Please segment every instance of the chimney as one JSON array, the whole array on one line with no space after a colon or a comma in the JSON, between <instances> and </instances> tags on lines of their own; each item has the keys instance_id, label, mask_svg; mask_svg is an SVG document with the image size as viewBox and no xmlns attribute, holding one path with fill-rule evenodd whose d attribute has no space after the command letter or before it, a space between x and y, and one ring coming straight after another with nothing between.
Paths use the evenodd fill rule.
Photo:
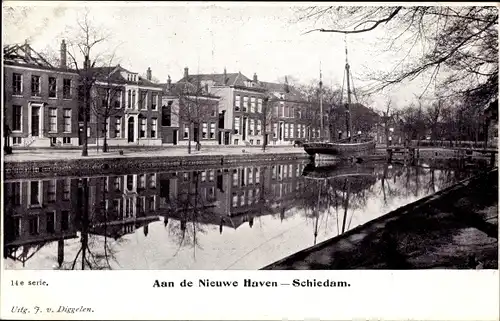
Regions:
<instances>
[{"instance_id":1,"label":"chimney","mask_svg":"<svg viewBox=\"0 0 500 321\"><path fill-rule=\"evenodd\" d=\"M258 78L256 73L255 72L253 76L253 80L256 84L258 82Z\"/></svg>"},{"instance_id":2,"label":"chimney","mask_svg":"<svg viewBox=\"0 0 500 321\"><path fill-rule=\"evenodd\" d=\"M60 52L60 68L66 68L67 66L67 52L65 40L63 39L61 43Z\"/></svg>"},{"instance_id":3,"label":"chimney","mask_svg":"<svg viewBox=\"0 0 500 321\"><path fill-rule=\"evenodd\" d=\"M25 39L24 49L25 51L25 59L29 61L30 59L31 61L31 48L30 48L28 39Z\"/></svg>"},{"instance_id":4,"label":"chimney","mask_svg":"<svg viewBox=\"0 0 500 321\"><path fill-rule=\"evenodd\" d=\"M151 81L152 79L152 72L150 67L149 66L146 73L146 77L148 81Z\"/></svg>"},{"instance_id":5,"label":"chimney","mask_svg":"<svg viewBox=\"0 0 500 321\"><path fill-rule=\"evenodd\" d=\"M287 78L287 76L285 76L284 87L284 89L285 93L289 93L289 86Z\"/></svg>"},{"instance_id":6,"label":"chimney","mask_svg":"<svg viewBox=\"0 0 500 321\"><path fill-rule=\"evenodd\" d=\"M223 75L224 79L223 80L224 84L227 84L228 79L227 78L227 74L226 69L224 66L224 71Z\"/></svg>"},{"instance_id":7,"label":"chimney","mask_svg":"<svg viewBox=\"0 0 500 321\"><path fill-rule=\"evenodd\" d=\"M188 71L188 67L185 67L184 70L184 77L187 81L188 75L189 77Z\"/></svg>"},{"instance_id":8,"label":"chimney","mask_svg":"<svg viewBox=\"0 0 500 321\"><path fill-rule=\"evenodd\" d=\"M167 90L170 91L171 87L171 80L170 75L168 75L167 84Z\"/></svg>"}]
</instances>

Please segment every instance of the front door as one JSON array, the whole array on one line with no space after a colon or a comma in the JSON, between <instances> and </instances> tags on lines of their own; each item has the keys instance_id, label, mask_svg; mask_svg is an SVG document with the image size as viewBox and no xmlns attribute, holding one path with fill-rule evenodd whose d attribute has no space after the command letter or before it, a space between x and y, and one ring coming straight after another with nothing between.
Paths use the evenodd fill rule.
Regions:
<instances>
[{"instance_id":1,"label":"front door","mask_svg":"<svg viewBox=\"0 0 500 321\"><path fill-rule=\"evenodd\" d=\"M178 130L173 130L173 145L177 145L177 140Z\"/></svg>"},{"instance_id":2,"label":"front door","mask_svg":"<svg viewBox=\"0 0 500 321\"><path fill-rule=\"evenodd\" d=\"M32 107L31 112L31 135L35 137L38 137L40 134L40 123L39 125L40 119L40 107Z\"/></svg>"},{"instance_id":3,"label":"front door","mask_svg":"<svg viewBox=\"0 0 500 321\"><path fill-rule=\"evenodd\" d=\"M225 145L229 145L230 143L230 133L228 132L224 132L224 143Z\"/></svg>"},{"instance_id":4,"label":"front door","mask_svg":"<svg viewBox=\"0 0 500 321\"><path fill-rule=\"evenodd\" d=\"M134 118L132 117L131 116L128 120L128 142L134 142Z\"/></svg>"}]
</instances>

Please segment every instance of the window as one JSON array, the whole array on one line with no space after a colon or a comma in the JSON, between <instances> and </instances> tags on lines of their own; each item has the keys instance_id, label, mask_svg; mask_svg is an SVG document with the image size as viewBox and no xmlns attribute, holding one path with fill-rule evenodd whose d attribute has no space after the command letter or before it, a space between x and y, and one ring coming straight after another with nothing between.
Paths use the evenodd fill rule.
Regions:
<instances>
[{"instance_id":1,"label":"window","mask_svg":"<svg viewBox=\"0 0 500 321\"><path fill-rule=\"evenodd\" d=\"M39 97L40 95L40 76L32 75L31 80L31 95L35 97Z\"/></svg>"},{"instance_id":2,"label":"window","mask_svg":"<svg viewBox=\"0 0 500 321\"><path fill-rule=\"evenodd\" d=\"M202 123L202 138L205 139L207 138L207 129L208 131L207 123Z\"/></svg>"},{"instance_id":3,"label":"window","mask_svg":"<svg viewBox=\"0 0 500 321\"><path fill-rule=\"evenodd\" d=\"M13 94L16 95L21 95L23 87L22 86L22 76L21 74L13 73Z\"/></svg>"},{"instance_id":4,"label":"window","mask_svg":"<svg viewBox=\"0 0 500 321\"><path fill-rule=\"evenodd\" d=\"M253 145L253 141L255 140L251 139L249 141L250 145Z\"/></svg>"},{"instance_id":5,"label":"window","mask_svg":"<svg viewBox=\"0 0 500 321\"><path fill-rule=\"evenodd\" d=\"M279 116L280 117L284 117L284 111L285 107L284 102L280 102L279 113L278 117Z\"/></svg>"},{"instance_id":6,"label":"window","mask_svg":"<svg viewBox=\"0 0 500 321\"><path fill-rule=\"evenodd\" d=\"M189 139L189 124L184 124L184 129L183 138L185 139Z\"/></svg>"},{"instance_id":7,"label":"window","mask_svg":"<svg viewBox=\"0 0 500 321\"><path fill-rule=\"evenodd\" d=\"M290 124L290 138L293 138L294 136L294 124L292 124L294 123Z\"/></svg>"},{"instance_id":8,"label":"window","mask_svg":"<svg viewBox=\"0 0 500 321\"><path fill-rule=\"evenodd\" d=\"M49 77L49 84L48 82L49 88L49 98L56 98L57 86L57 81L55 77Z\"/></svg>"},{"instance_id":9,"label":"window","mask_svg":"<svg viewBox=\"0 0 500 321\"><path fill-rule=\"evenodd\" d=\"M277 137L278 129L278 125L277 123L273 123L273 138L276 138Z\"/></svg>"},{"instance_id":10,"label":"window","mask_svg":"<svg viewBox=\"0 0 500 321\"><path fill-rule=\"evenodd\" d=\"M11 189L10 194L10 198L11 204L17 206L17 205L21 205L21 199L22 201L21 194L21 183L19 182L12 182L14 183L10 183Z\"/></svg>"},{"instance_id":11,"label":"window","mask_svg":"<svg viewBox=\"0 0 500 321\"><path fill-rule=\"evenodd\" d=\"M146 110L147 108L147 91L141 91L140 93L141 105L141 109L142 109Z\"/></svg>"},{"instance_id":12,"label":"window","mask_svg":"<svg viewBox=\"0 0 500 321\"><path fill-rule=\"evenodd\" d=\"M69 179L64 179L63 184L63 200L70 200L71 184L71 180Z\"/></svg>"},{"instance_id":13,"label":"window","mask_svg":"<svg viewBox=\"0 0 500 321\"><path fill-rule=\"evenodd\" d=\"M250 135L254 135L254 128L255 124L254 119L250 119L249 134Z\"/></svg>"},{"instance_id":14,"label":"window","mask_svg":"<svg viewBox=\"0 0 500 321\"><path fill-rule=\"evenodd\" d=\"M255 113L256 102L256 98L255 97L251 97L251 104L250 111L253 113Z\"/></svg>"},{"instance_id":15,"label":"window","mask_svg":"<svg viewBox=\"0 0 500 321\"><path fill-rule=\"evenodd\" d=\"M63 98L66 99L70 99L71 97L71 79L63 79Z\"/></svg>"},{"instance_id":16,"label":"window","mask_svg":"<svg viewBox=\"0 0 500 321\"><path fill-rule=\"evenodd\" d=\"M298 118L302 118L302 114L301 110L298 110L297 114L298 112Z\"/></svg>"},{"instance_id":17,"label":"window","mask_svg":"<svg viewBox=\"0 0 500 321\"><path fill-rule=\"evenodd\" d=\"M248 97L245 96L243 102L243 112L246 112L247 111L248 103Z\"/></svg>"},{"instance_id":18,"label":"window","mask_svg":"<svg viewBox=\"0 0 500 321\"><path fill-rule=\"evenodd\" d=\"M289 112L289 108L288 106L284 106L284 117L288 117L286 118L290 117Z\"/></svg>"},{"instance_id":19,"label":"window","mask_svg":"<svg viewBox=\"0 0 500 321\"><path fill-rule=\"evenodd\" d=\"M29 234L32 235L38 235L39 233L39 217L37 216L33 217L32 216L29 220Z\"/></svg>"},{"instance_id":20,"label":"window","mask_svg":"<svg viewBox=\"0 0 500 321\"><path fill-rule=\"evenodd\" d=\"M57 108L49 108L49 132L57 132Z\"/></svg>"},{"instance_id":21,"label":"window","mask_svg":"<svg viewBox=\"0 0 500 321\"><path fill-rule=\"evenodd\" d=\"M72 128L71 123L71 114L72 110L70 109L64 109L63 112L64 128L64 132L66 133L70 133Z\"/></svg>"},{"instance_id":22,"label":"window","mask_svg":"<svg viewBox=\"0 0 500 321\"><path fill-rule=\"evenodd\" d=\"M141 174L140 176L139 174L139 179L138 188L141 189L145 189L146 183L146 174Z\"/></svg>"},{"instance_id":23,"label":"window","mask_svg":"<svg viewBox=\"0 0 500 321\"><path fill-rule=\"evenodd\" d=\"M241 102L240 98L241 99L240 95L236 95L235 98L235 111L239 111L241 106Z\"/></svg>"},{"instance_id":24,"label":"window","mask_svg":"<svg viewBox=\"0 0 500 321\"><path fill-rule=\"evenodd\" d=\"M301 136L301 124L297 124L297 138L300 138Z\"/></svg>"},{"instance_id":25,"label":"window","mask_svg":"<svg viewBox=\"0 0 500 321\"><path fill-rule=\"evenodd\" d=\"M237 207L238 205L238 195L236 194L234 194L232 198L232 205L233 207Z\"/></svg>"},{"instance_id":26,"label":"window","mask_svg":"<svg viewBox=\"0 0 500 321\"><path fill-rule=\"evenodd\" d=\"M116 138L121 138L121 117L117 117L116 119L115 117L115 134Z\"/></svg>"},{"instance_id":27,"label":"window","mask_svg":"<svg viewBox=\"0 0 500 321\"><path fill-rule=\"evenodd\" d=\"M30 205L41 205L40 202L40 189L39 182L37 181L31 181L30 184Z\"/></svg>"},{"instance_id":28,"label":"window","mask_svg":"<svg viewBox=\"0 0 500 321\"><path fill-rule=\"evenodd\" d=\"M260 145L261 141L259 140L257 140L256 143L258 145Z\"/></svg>"},{"instance_id":29,"label":"window","mask_svg":"<svg viewBox=\"0 0 500 321\"><path fill-rule=\"evenodd\" d=\"M54 212L49 212L47 213L46 214L46 231L49 233L54 233L55 231L55 217L56 213Z\"/></svg>"},{"instance_id":30,"label":"window","mask_svg":"<svg viewBox=\"0 0 500 321\"><path fill-rule=\"evenodd\" d=\"M214 123L210 123L210 139L214 139L215 137L215 128L216 124Z\"/></svg>"},{"instance_id":31,"label":"window","mask_svg":"<svg viewBox=\"0 0 500 321\"><path fill-rule=\"evenodd\" d=\"M48 181L47 194L47 201L50 203L52 203L56 201L56 181L54 180L50 180Z\"/></svg>"},{"instance_id":32,"label":"window","mask_svg":"<svg viewBox=\"0 0 500 321\"><path fill-rule=\"evenodd\" d=\"M116 109L120 109L121 107L122 94L122 90L119 89L115 91L114 97L113 101L114 101L113 105Z\"/></svg>"},{"instance_id":33,"label":"window","mask_svg":"<svg viewBox=\"0 0 500 321\"><path fill-rule=\"evenodd\" d=\"M152 93L151 98L151 110L157 110L158 102L158 93Z\"/></svg>"},{"instance_id":34,"label":"window","mask_svg":"<svg viewBox=\"0 0 500 321\"><path fill-rule=\"evenodd\" d=\"M257 168L255 172L255 184L261 183L260 182L260 168Z\"/></svg>"},{"instance_id":35,"label":"window","mask_svg":"<svg viewBox=\"0 0 500 321\"><path fill-rule=\"evenodd\" d=\"M126 175L126 187L128 191L132 191L134 188L134 176L132 175Z\"/></svg>"},{"instance_id":36,"label":"window","mask_svg":"<svg viewBox=\"0 0 500 321\"><path fill-rule=\"evenodd\" d=\"M240 126L240 117L238 116L235 117L234 126L235 124L234 128L234 132L235 134L239 134Z\"/></svg>"},{"instance_id":37,"label":"window","mask_svg":"<svg viewBox=\"0 0 500 321\"><path fill-rule=\"evenodd\" d=\"M132 108L136 108L136 92L134 89L132 92Z\"/></svg>"},{"instance_id":38,"label":"window","mask_svg":"<svg viewBox=\"0 0 500 321\"><path fill-rule=\"evenodd\" d=\"M22 143L22 137L13 137L12 140L13 141L13 145L21 145Z\"/></svg>"},{"instance_id":39,"label":"window","mask_svg":"<svg viewBox=\"0 0 500 321\"><path fill-rule=\"evenodd\" d=\"M156 206L155 205L155 196L153 195L148 198L148 207L150 211L154 211Z\"/></svg>"},{"instance_id":40,"label":"window","mask_svg":"<svg viewBox=\"0 0 500 321\"><path fill-rule=\"evenodd\" d=\"M64 211L61 211L61 230L64 231L68 230L69 228L70 216L70 212L66 210L62 210Z\"/></svg>"},{"instance_id":41,"label":"window","mask_svg":"<svg viewBox=\"0 0 500 321\"><path fill-rule=\"evenodd\" d=\"M157 127L158 123L156 118L152 118L151 121L151 138L156 138L157 136Z\"/></svg>"},{"instance_id":42,"label":"window","mask_svg":"<svg viewBox=\"0 0 500 321\"><path fill-rule=\"evenodd\" d=\"M253 178L254 174L253 176L254 169L252 168L248 168L248 184L253 184Z\"/></svg>"},{"instance_id":43,"label":"window","mask_svg":"<svg viewBox=\"0 0 500 321\"><path fill-rule=\"evenodd\" d=\"M173 101L168 101L168 102L167 106L163 106L162 109L162 126L171 126L171 112Z\"/></svg>"},{"instance_id":44,"label":"window","mask_svg":"<svg viewBox=\"0 0 500 321\"><path fill-rule=\"evenodd\" d=\"M295 109L292 105L292 107L290 107L290 116L291 118L295 118Z\"/></svg>"},{"instance_id":45,"label":"window","mask_svg":"<svg viewBox=\"0 0 500 321\"><path fill-rule=\"evenodd\" d=\"M236 187L238 186L238 170L236 169L233 170L232 180L233 186Z\"/></svg>"},{"instance_id":46,"label":"window","mask_svg":"<svg viewBox=\"0 0 500 321\"><path fill-rule=\"evenodd\" d=\"M156 188L156 173L155 175L154 173L149 175L149 188L154 189Z\"/></svg>"},{"instance_id":47,"label":"window","mask_svg":"<svg viewBox=\"0 0 500 321\"><path fill-rule=\"evenodd\" d=\"M290 124L286 123L284 125L284 137L287 138L289 137L289 125Z\"/></svg>"},{"instance_id":48,"label":"window","mask_svg":"<svg viewBox=\"0 0 500 321\"><path fill-rule=\"evenodd\" d=\"M130 108L128 109L132 108L132 91L130 90L128 90L127 97L128 98L127 101L127 108Z\"/></svg>"},{"instance_id":49,"label":"window","mask_svg":"<svg viewBox=\"0 0 500 321\"><path fill-rule=\"evenodd\" d=\"M210 182L214 181L215 176L215 172L214 170L210 170L209 173L209 180Z\"/></svg>"},{"instance_id":50,"label":"window","mask_svg":"<svg viewBox=\"0 0 500 321\"><path fill-rule=\"evenodd\" d=\"M146 125L147 119L143 117L140 117L140 126L139 137L141 138L145 138L146 136Z\"/></svg>"},{"instance_id":51,"label":"window","mask_svg":"<svg viewBox=\"0 0 500 321\"><path fill-rule=\"evenodd\" d=\"M262 99L260 98L259 97L257 106L257 110L260 114L262 111Z\"/></svg>"},{"instance_id":52,"label":"window","mask_svg":"<svg viewBox=\"0 0 500 321\"><path fill-rule=\"evenodd\" d=\"M22 106L18 105L13 105L13 118L12 131L22 131Z\"/></svg>"},{"instance_id":53,"label":"window","mask_svg":"<svg viewBox=\"0 0 500 321\"><path fill-rule=\"evenodd\" d=\"M115 191L120 191L121 186L119 185L121 185L120 182L120 177L115 177L114 182L114 187Z\"/></svg>"},{"instance_id":54,"label":"window","mask_svg":"<svg viewBox=\"0 0 500 321\"><path fill-rule=\"evenodd\" d=\"M19 237L21 236L22 230L21 218L19 217L15 217L14 220L14 237L18 238Z\"/></svg>"},{"instance_id":55,"label":"window","mask_svg":"<svg viewBox=\"0 0 500 321\"><path fill-rule=\"evenodd\" d=\"M257 126L256 135L261 135L261 131L262 123L260 119L258 120L257 121Z\"/></svg>"}]
</instances>

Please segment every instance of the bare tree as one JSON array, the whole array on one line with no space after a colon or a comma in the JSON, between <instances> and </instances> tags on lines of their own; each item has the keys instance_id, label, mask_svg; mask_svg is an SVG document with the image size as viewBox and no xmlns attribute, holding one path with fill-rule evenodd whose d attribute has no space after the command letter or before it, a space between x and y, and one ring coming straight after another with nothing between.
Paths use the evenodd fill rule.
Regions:
<instances>
[{"instance_id":1,"label":"bare tree","mask_svg":"<svg viewBox=\"0 0 500 321\"><path fill-rule=\"evenodd\" d=\"M200 127L201 123L216 114L218 101L219 98L209 93L207 89L201 85L198 80L195 85L187 81L176 84L176 94L179 101L179 107L177 111L172 111L172 114L178 114L179 121L189 125L188 153L191 153L191 139L194 138L196 145L196 150L201 150L200 135Z\"/></svg>"},{"instance_id":2,"label":"bare tree","mask_svg":"<svg viewBox=\"0 0 500 321\"><path fill-rule=\"evenodd\" d=\"M67 53L70 59L69 66L77 71L81 75L80 88L80 97L83 102L82 110L83 124L83 141L82 156L88 156L88 142L87 131L91 107L91 93L97 79L96 68L100 66L105 53L99 46L106 42L109 38L102 29L98 29L93 23L91 19L89 10L86 9L84 15L79 17L76 22L76 27L73 31L75 36L67 41ZM83 66L79 61L83 56Z\"/></svg>"},{"instance_id":3,"label":"bare tree","mask_svg":"<svg viewBox=\"0 0 500 321\"><path fill-rule=\"evenodd\" d=\"M483 103L498 95L498 9L494 6L410 6L384 7L380 6L358 7L351 6L345 7L332 6L328 7L303 7L297 10L299 22L310 22L324 26L307 31L316 31L349 34L357 34L383 28L388 38L383 42L387 44L385 51L399 51L403 53L403 58L395 62L393 68L372 76L377 82L373 90L380 90L389 86L412 80L420 76L429 76L429 84L440 79L440 73L448 75L445 81L440 81L441 87L450 90L451 94L470 95L481 93ZM416 54L417 49L424 52Z\"/></svg>"},{"instance_id":4,"label":"bare tree","mask_svg":"<svg viewBox=\"0 0 500 321\"><path fill-rule=\"evenodd\" d=\"M108 135L110 118L111 117L121 112L120 106L120 102L122 98L122 87L114 84L111 73L112 69L111 65L113 58L111 59L108 66L98 69L94 69L94 77L101 82L97 85L92 87L90 95L91 105L91 111L97 118L96 123L97 127L96 134L97 139L99 139L100 135L99 125L101 120L103 126L102 130L104 142L103 143L103 152L108 152L108 146L107 139Z\"/></svg>"}]
</instances>

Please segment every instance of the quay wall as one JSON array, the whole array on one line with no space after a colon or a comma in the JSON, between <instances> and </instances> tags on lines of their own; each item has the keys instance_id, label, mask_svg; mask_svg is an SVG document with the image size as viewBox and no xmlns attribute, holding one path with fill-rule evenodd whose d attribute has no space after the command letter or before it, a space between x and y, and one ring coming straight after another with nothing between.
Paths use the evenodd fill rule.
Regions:
<instances>
[{"instance_id":1,"label":"quay wall","mask_svg":"<svg viewBox=\"0 0 500 321\"><path fill-rule=\"evenodd\" d=\"M133 157L121 156L105 158L91 158L23 161L17 162L8 162L4 163L4 179L41 178L63 176L88 176L127 173L137 173L150 170L160 170L164 171L173 170L184 170L193 169L202 166L206 169L210 168L231 167L235 167L253 162L266 163L273 163L287 161L306 161L310 158L307 154L297 153L282 153L248 154L243 153L236 155L203 155L148 157Z\"/></svg>"}]
</instances>

